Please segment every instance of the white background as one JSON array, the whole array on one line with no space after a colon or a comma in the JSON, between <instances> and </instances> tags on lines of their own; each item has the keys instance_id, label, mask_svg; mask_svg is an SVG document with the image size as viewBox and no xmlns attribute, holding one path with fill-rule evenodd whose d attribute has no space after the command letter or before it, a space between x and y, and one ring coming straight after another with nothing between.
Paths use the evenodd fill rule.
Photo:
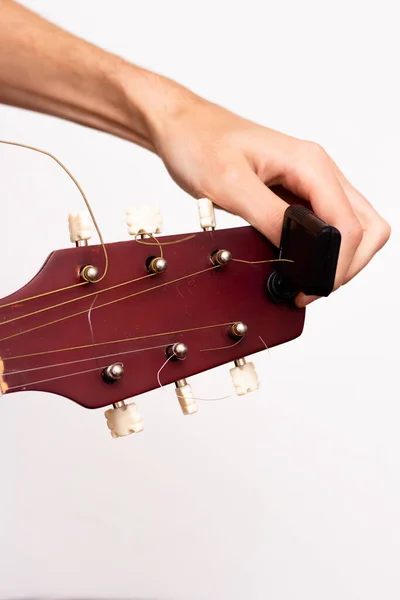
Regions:
<instances>
[{"instance_id":1,"label":"white background","mask_svg":"<svg viewBox=\"0 0 400 600\"><path fill-rule=\"evenodd\" d=\"M389 244L365 271L347 287L310 307L303 336L294 342L254 358L263 384L259 393L203 405L196 417L182 418L172 390L151 392L138 400L145 422L145 433L113 442L106 427L103 411L89 412L57 396L36 393L14 394L0 399L0 598L90 598L246 600L367 600L400 598L400 507L399 304L399 118L398 59L400 51L396 2L285 0L271 2L97 1L36 1L25 3L66 28L133 61L177 79L199 93L255 121L325 145L347 175L377 207L394 228ZM68 165L88 194L108 242L127 237L123 210L128 203L158 202L162 207L167 234L197 229L195 203L172 183L158 158L126 142L58 120L0 106L0 137L36 145L55 153ZM47 158L14 148L0 147L1 296L17 289L33 275L51 249L68 246L66 213L81 207L79 196L62 171ZM197 396L231 393L227 366L191 379ZM219 226L234 226L239 219L221 214Z\"/></svg>"}]
</instances>

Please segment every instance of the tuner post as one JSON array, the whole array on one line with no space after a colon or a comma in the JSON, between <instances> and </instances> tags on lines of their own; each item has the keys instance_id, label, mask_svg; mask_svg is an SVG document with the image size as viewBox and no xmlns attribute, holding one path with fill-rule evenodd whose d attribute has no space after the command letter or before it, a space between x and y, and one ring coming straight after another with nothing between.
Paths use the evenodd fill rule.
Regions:
<instances>
[{"instance_id":1,"label":"tuner post","mask_svg":"<svg viewBox=\"0 0 400 600\"><path fill-rule=\"evenodd\" d=\"M161 257L150 257L146 262L146 266L149 273L156 274L164 272L167 268L167 262L165 258Z\"/></svg>"},{"instance_id":2,"label":"tuner post","mask_svg":"<svg viewBox=\"0 0 400 600\"><path fill-rule=\"evenodd\" d=\"M177 343L169 345L166 350L166 356L172 360L183 360L187 357L188 349L188 348L185 343L181 342L177 342Z\"/></svg>"},{"instance_id":3,"label":"tuner post","mask_svg":"<svg viewBox=\"0 0 400 600\"><path fill-rule=\"evenodd\" d=\"M229 334L231 338L235 340L239 340L243 338L246 334L248 330L248 328L247 324L241 321L239 321L232 324L229 330Z\"/></svg>"},{"instance_id":4,"label":"tuner post","mask_svg":"<svg viewBox=\"0 0 400 600\"><path fill-rule=\"evenodd\" d=\"M222 249L214 251L211 255L211 261L214 266L223 266L229 263L232 259L232 254L229 250L223 249Z\"/></svg>"},{"instance_id":5,"label":"tuner post","mask_svg":"<svg viewBox=\"0 0 400 600\"><path fill-rule=\"evenodd\" d=\"M121 379L124 373L124 367L123 363L118 362L110 365L104 369L103 369L102 373L102 377L105 382L111 384L116 382Z\"/></svg>"},{"instance_id":6,"label":"tuner post","mask_svg":"<svg viewBox=\"0 0 400 600\"><path fill-rule=\"evenodd\" d=\"M99 273L99 271L97 267L92 265L85 265L80 271L80 278L88 283L96 283L98 279Z\"/></svg>"}]
</instances>

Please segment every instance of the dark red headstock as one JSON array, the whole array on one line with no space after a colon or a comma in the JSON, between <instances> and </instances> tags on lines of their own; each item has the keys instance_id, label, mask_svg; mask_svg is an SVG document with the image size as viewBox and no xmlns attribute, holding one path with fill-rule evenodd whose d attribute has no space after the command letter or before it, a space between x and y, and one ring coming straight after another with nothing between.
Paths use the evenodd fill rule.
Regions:
<instances>
[{"instance_id":1,"label":"dark red headstock","mask_svg":"<svg viewBox=\"0 0 400 600\"><path fill-rule=\"evenodd\" d=\"M157 374L166 359L166 348L182 340L188 347L187 359L180 361L169 360L161 372L162 383L167 384L259 351L292 340L302 333L305 312L289 304L273 304L265 294L265 282L274 268L274 263L248 264L277 258L277 251L264 237L251 227L159 237L168 266L165 272L147 277L146 263L151 256L159 256L160 249L151 239L107 244L109 267L106 277L99 283L68 287L79 282L80 269L89 264L97 266L101 272L104 265L102 246L77 247L53 252L37 276L23 288L0 302L0 353L3 371L2 380L3 391L40 390L56 393L91 409L110 405L158 387ZM103 369L116 361L124 364L124 377L112 384L105 382L102 376ZM209 257L218 249L230 249L234 260L221 267L214 267ZM248 332L239 343L229 337L230 324L243 320L248 326ZM67 288L54 294L42 295L59 288Z\"/></svg>"}]
</instances>

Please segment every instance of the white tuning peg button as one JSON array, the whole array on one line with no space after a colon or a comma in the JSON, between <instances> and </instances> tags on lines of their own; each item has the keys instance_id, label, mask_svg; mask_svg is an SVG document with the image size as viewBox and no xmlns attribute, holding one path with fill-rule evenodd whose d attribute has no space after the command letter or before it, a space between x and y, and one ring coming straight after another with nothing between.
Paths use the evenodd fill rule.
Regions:
<instances>
[{"instance_id":1,"label":"white tuning peg button","mask_svg":"<svg viewBox=\"0 0 400 600\"><path fill-rule=\"evenodd\" d=\"M193 396L191 385L187 383L186 379L182 379L175 383L176 387L175 392L184 415L188 415L196 413L198 411L198 407L196 402Z\"/></svg>"},{"instance_id":2,"label":"white tuning peg button","mask_svg":"<svg viewBox=\"0 0 400 600\"><path fill-rule=\"evenodd\" d=\"M234 362L236 366L229 370L232 378L233 384L236 390L237 395L241 396L249 392L259 389L260 385L254 365L252 362L247 363L244 359L240 359Z\"/></svg>"},{"instance_id":3,"label":"white tuning peg button","mask_svg":"<svg viewBox=\"0 0 400 600\"><path fill-rule=\"evenodd\" d=\"M199 217L200 221L200 225L203 230L208 231L213 230L216 226L216 221L214 208L213 204L208 198L202 198L197 201Z\"/></svg>"},{"instance_id":4,"label":"white tuning peg button","mask_svg":"<svg viewBox=\"0 0 400 600\"><path fill-rule=\"evenodd\" d=\"M146 205L144 206L126 208L126 222L128 226L128 231L130 235L135 236L142 234L157 234L162 232L163 226L163 221L160 209L157 205Z\"/></svg>"},{"instance_id":5,"label":"white tuning peg button","mask_svg":"<svg viewBox=\"0 0 400 600\"><path fill-rule=\"evenodd\" d=\"M88 239L92 238L91 224L91 220L88 211L77 211L79 212L70 213L68 218L69 226L70 239L72 243L76 243L77 245L86 244Z\"/></svg>"},{"instance_id":6,"label":"white tuning peg button","mask_svg":"<svg viewBox=\"0 0 400 600\"><path fill-rule=\"evenodd\" d=\"M126 405L123 403L118 403L115 407L106 411L105 416L107 420L107 424L111 432L112 438L117 438L140 432L144 430L143 422L139 411L137 405L133 403Z\"/></svg>"}]
</instances>

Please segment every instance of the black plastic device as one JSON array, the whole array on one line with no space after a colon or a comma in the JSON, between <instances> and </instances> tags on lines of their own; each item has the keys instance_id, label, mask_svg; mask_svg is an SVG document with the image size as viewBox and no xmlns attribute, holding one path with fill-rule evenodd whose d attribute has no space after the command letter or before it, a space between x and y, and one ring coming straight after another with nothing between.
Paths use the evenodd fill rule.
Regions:
<instances>
[{"instance_id":1,"label":"black plastic device","mask_svg":"<svg viewBox=\"0 0 400 600\"><path fill-rule=\"evenodd\" d=\"M268 296L275 302L287 302L292 300L297 293L301 291L308 295L328 296L333 289L341 241L340 232L334 227L329 225L308 209L300 205L290 205L285 212L280 245L279 258L288 260L276 263L276 268L267 281L266 288Z\"/></svg>"}]
</instances>

